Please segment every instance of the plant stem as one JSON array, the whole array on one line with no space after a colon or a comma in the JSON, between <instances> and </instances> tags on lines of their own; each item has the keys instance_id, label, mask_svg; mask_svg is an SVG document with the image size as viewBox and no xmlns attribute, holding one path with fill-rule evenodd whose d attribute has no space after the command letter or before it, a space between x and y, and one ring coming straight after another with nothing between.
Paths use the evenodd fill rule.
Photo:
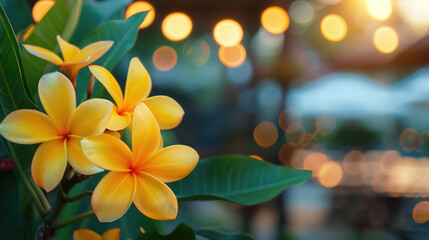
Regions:
<instances>
[{"instance_id":1,"label":"plant stem","mask_svg":"<svg viewBox=\"0 0 429 240\"><path fill-rule=\"evenodd\" d=\"M93 192L94 191L86 191L84 192L83 192L80 194L73 197L67 197L66 200L67 202L71 202L76 201L86 196L91 196Z\"/></svg>"},{"instance_id":2,"label":"plant stem","mask_svg":"<svg viewBox=\"0 0 429 240\"><path fill-rule=\"evenodd\" d=\"M15 160L15 163L18 174L21 178L23 182L25 187L28 191L34 200L37 207L39 211L42 216L46 215L49 210L50 206L44 206L41 201L42 197L38 195L42 194L44 198L45 197L41 191L40 192L39 194L35 191L33 187L27 178L24 172L15 152L13 148L10 143L11 142L7 142L9 149L13 159Z\"/></svg>"},{"instance_id":3,"label":"plant stem","mask_svg":"<svg viewBox=\"0 0 429 240\"><path fill-rule=\"evenodd\" d=\"M95 214L92 210L78 215L62 223L57 224L53 224L52 227L55 230L57 230L69 225L86 218L89 217L91 217L95 215Z\"/></svg>"}]
</instances>

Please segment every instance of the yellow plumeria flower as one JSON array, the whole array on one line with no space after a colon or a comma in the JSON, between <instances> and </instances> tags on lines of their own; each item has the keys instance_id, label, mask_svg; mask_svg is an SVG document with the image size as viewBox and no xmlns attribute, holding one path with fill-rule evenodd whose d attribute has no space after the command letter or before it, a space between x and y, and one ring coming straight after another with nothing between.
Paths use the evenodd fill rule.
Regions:
<instances>
[{"instance_id":1,"label":"yellow plumeria flower","mask_svg":"<svg viewBox=\"0 0 429 240\"><path fill-rule=\"evenodd\" d=\"M169 97L165 96L156 96L147 98L151 90L152 85L150 77L148 73L138 58L136 57L131 60L129 67L126 83L125 91L123 96L121 89L117 81L108 70L100 66L92 65L88 67L92 73L102 84L107 90L112 97L116 104L112 113L112 116L107 128L110 130L117 131L121 130L129 126L132 121L132 117L135 106L139 103L145 103L148 108L152 111L161 129L170 129L176 127L182 120L184 113L183 109L176 101Z\"/></svg>"},{"instance_id":2,"label":"yellow plumeria flower","mask_svg":"<svg viewBox=\"0 0 429 240\"><path fill-rule=\"evenodd\" d=\"M47 114L34 110L23 109L15 111L6 116L0 125L0 134L9 141L21 144L33 144L42 143L37 149L32 161L31 170L34 181L48 192L55 188L61 180L64 174L68 161L73 168L79 172L86 175L93 174L103 171L86 158L82 151L80 143L81 139L85 137L102 134L106 127L110 117L113 105L111 102L103 99L92 99L84 102L76 108L76 98L74 89L68 78L58 72L45 74L40 80L38 87L41 102Z\"/></svg>"},{"instance_id":3,"label":"yellow plumeria flower","mask_svg":"<svg viewBox=\"0 0 429 240\"><path fill-rule=\"evenodd\" d=\"M101 236L97 233L91 230L87 229L78 229L74 231L73 236L73 240L119 240L120 238L120 233L121 229L119 228L114 228L109 230L108 230Z\"/></svg>"},{"instance_id":4,"label":"yellow plumeria flower","mask_svg":"<svg viewBox=\"0 0 429 240\"><path fill-rule=\"evenodd\" d=\"M91 202L93 210L100 221L105 222L113 221L124 215L132 203L145 215L151 218L159 220L167 220L176 218L178 209L177 200L173 192L165 183L180 180L189 174L195 167L199 158L198 153L190 147L182 145L174 145L162 149L162 141L159 127L154 116L143 102L136 106L133 119L132 136L132 150L121 140L111 135L105 134L85 138L81 142L84 153L93 163L102 168L110 171L99 183L93 193Z\"/></svg>"},{"instance_id":5,"label":"yellow plumeria flower","mask_svg":"<svg viewBox=\"0 0 429 240\"><path fill-rule=\"evenodd\" d=\"M74 87L76 87L76 78L79 71L81 69L96 61L101 57L110 49L114 42L112 41L101 41L90 44L82 49L80 49L76 46L64 40L57 34L57 40L62 53L63 59L53 52L44 48L36 46L24 44L23 45L28 52L57 66L66 73L72 82Z\"/></svg>"}]
</instances>

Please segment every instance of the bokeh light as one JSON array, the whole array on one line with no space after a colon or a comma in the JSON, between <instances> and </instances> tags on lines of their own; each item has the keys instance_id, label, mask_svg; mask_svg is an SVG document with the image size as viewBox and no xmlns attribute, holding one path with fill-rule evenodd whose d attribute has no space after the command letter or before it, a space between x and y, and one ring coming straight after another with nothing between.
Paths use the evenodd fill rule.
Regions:
<instances>
[{"instance_id":1,"label":"bokeh light","mask_svg":"<svg viewBox=\"0 0 429 240\"><path fill-rule=\"evenodd\" d=\"M354 150L349 152L345 155L343 162L343 166L344 170L347 174L353 175L356 175L360 173L364 170L365 166L365 157L362 152Z\"/></svg>"},{"instance_id":2,"label":"bokeh light","mask_svg":"<svg viewBox=\"0 0 429 240\"><path fill-rule=\"evenodd\" d=\"M327 188L332 188L336 186L341 183L343 176L343 171L339 163L333 161L329 161L329 162L324 163L322 167L320 168L318 176L318 180L321 185Z\"/></svg>"},{"instance_id":3,"label":"bokeh light","mask_svg":"<svg viewBox=\"0 0 429 240\"><path fill-rule=\"evenodd\" d=\"M49 10L55 3L55 1L53 0L40 0L36 2L32 10L32 13L33 19L35 22L39 22Z\"/></svg>"},{"instance_id":4,"label":"bokeh light","mask_svg":"<svg viewBox=\"0 0 429 240\"><path fill-rule=\"evenodd\" d=\"M343 18L338 15L334 14L331 14L324 17L321 22L320 28L323 35L328 40L336 42L336 41L340 41L346 36L347 32L347 24Z\"/></svg>"},{"instance_id":5,"label":"bokeh light","mask_svg":"<svg viewBox=\"0 0 429 240\"><path fill-rule=\"evenodd\" d=\"M256 127L253 134L256 143L262 147L268 147L273 145L277 140L278 136L278 132L276 127L273 123L269 122L260 122Z\"/></svg>"},{"instance_id":6,"label":"bokeh light","mask_svg":"<svg viewBox=\"0 0 429 240\"><path fill-rule=\"evenodd\" d=\"M253 68L252 64L249 60L245 60L243 64L238 67L234 68L228 68L227 71L227 75L230 81L234 84L239 86L243 86L249 83L253 75Z\"/></svg>"},{"instance_id":7,"label":"bokeh light","mask_svg":"<svg viewBox=\"0 0 429 240\"><path fill-rule=\"evenodd\" d=\"M296 167L296 163L300 160L300 155L299 147L298 145L294 143L288 142L281 147L278 154L279 155L279 159L282 163L283 165L287 166Z\"/></svg>"},{"instance_id":8,"label":"bokeh light","mask_svg":"<svg viewBox=\"0 0 429 240\"><path fill-rule=\"evenodd\" d=\"M421 224L426 222L429 221L429 202L427 201L422 201L415 206L412 213L413 219L415 222Z\"/></svg>"},{"instance_id":9,"label":"bokeh light","mask_svg":"<svg viewBox=\"0 0 429 240\"><path fill-rule=\"evenodd\" d=\"M246 51L242 44L237 44L237 45L229 47L220 46L218 54L219 59L223 65L224 64L227 67L233 68L238 67L243 64L243 63L246 59Z\"/></svg>"},{"instance_id":10,"label":"bokeh light","mask_svg":"<svg viewBox=\"0 0 429 240\"><path fill-rule=\"evenodd\" d=\"M385 20L390 17L390 16L392 12L392 4L390 0L366 0L366 7L369 14L375 19L380 21Z\"/></svg>"},{"instance_id":11,"label":"bokeh light","mask_svg":"<svg viewBox=\"0 0 429 240\"><path fill-rule=\"evenodd\" d=\"M202 40L198 40L194 41L188 41L183 47L183 54L185 58L191 65L195 66L200 67L206 64L210 57L210 47L208 43L206 41Z\"/></svg>"},{"instance_id":12,"label":"bokeh light","mask_svg":"<svg viewBox=\"0 0 429 240\"><path fill-rule=\"evenodd\" d=\"M315 152L310 154L304 159L303 168L307 170L312 170L312 175L313 177L317 177L319 175L319 171L322 166L326 163L329 162L329 159L325 154L317 152Z\"/></svg>"},{"instance_id":13,"label":"bokeh light","mask_svg":"<svg viewBox=\"0 0 429 240\"><path fill-rule=\"evenodd\" d=\"M263 160L260 156L256 155L250 155L248 156L257 160L263 161Z\"/></svg>"},{"instance_id":14,"label":"bokeh light","mask_svg":"<svg viewBox=\"0 0 429 240\"><path fill-rule=\"evenodd\" d=\"M278 121L281 128L287 133L292 133L296 131L300 128L302 119L298 112L296 110L289 108L287 108L282 111L279 116Z\"/></svg>"},{"instance_id":15,"label":"bokeh light","mask_svg":"<svg viewBox=\"0 0 429 240\"><path fill-rule=\"evenodd\" d=\"M412 128L408 128L404 130L401 133L399 138L401 147L407 152L410 152L414 150L419 146L420 142L420 136L418 132L414 129Z\"/></svg>"},{"instance_id":16,"label":"bokeh light","mask_svg":"<svg viewBox=\"0 0 429 240\"><path fill-rule=\"evenodd\" d=\"M394 2L397 4L397 8L396 8L401 16L412 30L419 35L423 35L427 33L429 29L429 1L425 0L413 0L411 5L409 0L398 0Z\"/></svg>"},{"instance_id":17,"label":"bokeh light","mask_svg":"<svg viewBox=\"0 0 429 240\"><path fill-rule=\"evenodd\" d=\"M214 38L219 45L226 47L230 47L236 45L240 43L243 37L243 30L240 24L237 22L231 19L226 19L217 23L213 31Z\"/></svg>"},{"instance_id":18,"label":"bokeh light","mask_svg":"<svg viewBox=\"0 0 429 240\"><path fill-rule=\"evenodd\" d=\"M293 22L300 24L308 24L313 20L314 16L314 10L313 6L310 2L306 1L295 1L290 4L288 11L289 10L290 17Z\"/></svg>"},{"instance_id":19,"label":"bokeh light","mask_svg":"<svg viewBox=\"0 0 429 240\"><path fill-rule=\"evenodd\" d=\"M163 21L162 24L162 32L166 38L172 41L180 41L188 37L192 30L192 21L189 16L183 13L179 12L169 14Z\"/></svg>"},{"instance_id":20,"label":"bokeh light","mask_svg":"<svg viewBox=\"0 0 429 240\"><path fill-rule=\"evenodd\" d=\"M382 53L388 54L393 52L397 49L399 44L399 40L398 36L396 32L393 28L387 26L383 26L383 27L378 28L374 34L373 39L374 44L376 48L376 49Z\"/></svg>"},{"instance_id":21,"label":"bokeh light","mask_svg":"<svg viewBox=\"0 0 429 240\"><path fill-rule=\"evenodd\" d=\"M162 71L167 71L171 69L176 65L177 61L177 55L176 51L172 48L168 46L163 46L161 47L160 47L154 52L153 57L153 63L156 68Z\"/></svg>"},{"instance_id":22,"label":"bokeh light","mask_svg":"<svg viewBox=\"0 0 429 240\"><path fill-rule=\"evenodd\" d=\"M135 1L128 7L125 13L125 18L128 18L135 14L140 12L149 11L141 25L140 24L139 29L145 28L149 26L154 20L155 16L155 10L153 6L148 2L144 1Z\"/></svg>"},{"instance_id":23,"label":"bokeh light","mask_svg":"<svg viewBox=\"0 0 429 240\"><path fill-rule=\"evenodd\" d=\"M283 8L277 6L273 6L264 10L261 16L261 23L265 30L273 34L280 34L286 31L289 26L289 17L287 13Z\"/></svg>"}]
</instances>

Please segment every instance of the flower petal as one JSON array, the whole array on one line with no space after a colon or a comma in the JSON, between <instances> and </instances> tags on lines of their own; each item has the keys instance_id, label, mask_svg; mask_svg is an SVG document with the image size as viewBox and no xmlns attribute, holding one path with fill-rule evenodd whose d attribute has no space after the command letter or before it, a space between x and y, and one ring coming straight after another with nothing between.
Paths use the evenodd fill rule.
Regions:
<instances>
[{"instance_id":1,"label":"flower petal","mask_svg":"<svg viewBox=\"0 0 429 240\"><path fill-rule=\"evenodd\" d=\"M134 57L131 61L129 67L126 83L125 93L124 100L124 107L131 111L134 107L148 96L151 90L152 85L150 76L145 68L137 57Z\"/></svg>"},{"instance_id":2,"label":"flower petal","mask_svg":"<svg viewBox=\"0 0 429 240\"><path fill-rule=\"evenodd\" d=\"M33 144L37 143L44 142L60 138L62 137L58 135L58 131L50 119L46 114L39 112L35 110L30 110L24 109L15 111L6 116L6 118L1 122L0 127L0 134L9 141L21 144Z\"/></svg>"},{"instance_id":3,"label":"flower petal","mask_svg":"<svg viewBox=\"0 0 429 240\"><path fill-rule=\"evenodd\" d=\"M81 143L82 139L74 137L69 137L68 141L67 142L67 147L68 161L73 168L80 173L84 175L90 175L98 173L103 171L103 169L99 168L86 157L82 150Z\"/></svg>"},{"instance_id":4,"label":"flower petal","mask_svg":"<svg viewBox=\"0 0 429 240\"><path fill-rule=\"evenodd\" d=\"M130 113L126 112L119 114L117 108L114 104L111 116L108 124L107 127L110 130L117 131L125 129L126 127L130 125L131 121L131 117Z\"/></svg>"},{"instance_id":5,"label":"flower petal","mask_svg":"<svg viewBox=\"0 0 429 240\"><path fill-rule=\"evenodd\" d=\"M69 79L62 74L58 72L55 72L46 74L40 79L38 89L39 87L39 93L40 99L44 108L46 112L60 131L65 131L69 119L76 107L76 100L75 91L72 84Z\"/></svg>"},{"instance_id":6,"label":"flower petal","mask_svg":"<svg viewBox=\"0 0 429 240\"><path fill-rule=\"evenodd\" d=\"M88 157L89 160L101 168L113 171L122 172L129 172L131 167L132 159L132 155L131 151L127 145L123 141L118 138L111 135L105 134L96 136L88 137L82 140L81 143L84 154Z\"/></svg>"},{"instance_id":7,"label":"flower petal","mask_svg":"<svg viewBox=\"0 0 429 240\"><path fill-rule=\"evenodd\" d=\"M164 182L171 182L179 180L187 176L194 169L198 162L199 156L197 152L192 148L187 146L181 145L175 145L164 148L151 157L142 167L142 171L146 172L151 175Z\"/></svg>"},{"instance_id":8,"label":"flower petal","mask_svg":"<svg viewBox=\"0 0 429 240\"><path fill-rule=\"evenodd\" d=\"M159 149L160 140L161 136L160 130L155 118L151 112L144 103L141 103L136 106L133 116L132 133L132 140L133 162L134 166L138 166L144 163L153 153Z\"/></svg>"},{"instance_id":9,"label":"flower petal","mask_svg":"<svg viewBox=\"0 0 429 240\"><path fill-rule=\"evenodd\" d=\"M76 62L78 62L86 59L86 65L88 65L94 62L104 55L112 46L114 42L112 41L99 41L88 45L81 50L75 57L73 60Z\"/></svg>"},{"instance_id":10,"label":"flower petal","mask_svg":"<svg viewBox=\"0 0 429 240\"><path fill-rule=\"evenodd\" d=\"M63 61L58 55L51 51L41 47L31 45L23 44L24 47L28 52L37 57L45 60L55 65L59 65L58 64L63 62Z\"/></svg>"},{"instance_id":11,"label":"flower petal","mask_svg":"<svg viewBox=\"0 0 429 240\"><path fill-rule=\"evenodd\" d=\"M176 197L169 187L154 177L146 173L142 172L136 172L136 191L135 196L133 201L136 206L139 210L141 212L148 217L158 220L168 220L175 219L177 215L178 209L178 205Z\"/></svg>"},{"instance_id":12,"label":"flower petal","mask_svg":"<svg viewBox=\"0 0 429 240\"><path fill-rule=\"evenodd\" d=\"M78 54L80 50L79 48L72 44L71 44L63 39L62 39L60 35L57 35L56 37L60 48L65 62L71 62L72 58Z\"/></svg>"},{"instance_id":13,"label":"flower petal","mask_svg":"<svg viewBox=\"0 0 429 240\"><path fill-rule=\"evenodd\" d=\"M67 165L67 161L66 142L64 139L59 139L53 141L42 143L38 148L35 153L31 166L31 170L32 176L34 180L37 184L48 192L54 189L60 182L64 174Z\"/></svg>"},{"instance_id":14,"label":"flower petal","mask_svg":"<svg viewBox=\"0 0 429 240\"><path fill-rule=\"evenodd\" d=\"M113 105L110 101L103 99L91 99L86 101L79 105L73 113L68 123L67 130L68 134L84 137L102 134L106 128L108 123L110 119L111 114Z\"/></svg>"},{"instance_id":15,"label":"flower petal","mask_svg":"<svg viewBox=\"0 0 429 240\"><path fill-rule=\"evenodd\" d=\"M102 237L97 233L91 230L87 229L78 229L74 231L73 236L73 240L102 240Z\"/></svg>"},{"instance_id":16,"label":"flower petal","mask_svg":"<svg viewBox=\"0 0 429 240\"><path fill-rule=\"evenodd\" d=\"M169 97L165 96L155 96L147 99L143 101L151 111L154 115L161 129L170 129L178 126L182 119L184 114L183 108L173 99Z\"/></svg>"},{"instance_id":17,"label":"flower petal","mask_svg":"<svg viewBox=\"0 0 429 240\"><path fill-rule=\"evenodd\" d=\"M94 191L92 196L91 203L93 209L96 215L100 222L108 222L116 220L125 214L129 208L131 204L135 194L135 188L136 186L134 174L128 173L110 172L99 182Z\"/></svg>"},{"instance_id":18,"label":"flower petal","mask_svg":"<svg viewBox=\"0 0 429 240\"><path fill-rule=\"evenodd\" d=\"M121 229L119 228L114 228L112 229L111 229L105 232L102 236L102 240L120 240L120 235Z\"/></svg>"},{"instance_id":19,"label":"flower petal","mask_svg":"<svg viewBox=\"0 0 429 240\"><path fill-rule=\"evenodd\" d=\"M116 103L118 107L118 108L122 108L123 102L123 95L120 87L118 83L111 73L106 69L103 67L95 65L90 65L89 68L91 72L100 82L106 89L112 97Z\"/></svg>"}]
</instances>

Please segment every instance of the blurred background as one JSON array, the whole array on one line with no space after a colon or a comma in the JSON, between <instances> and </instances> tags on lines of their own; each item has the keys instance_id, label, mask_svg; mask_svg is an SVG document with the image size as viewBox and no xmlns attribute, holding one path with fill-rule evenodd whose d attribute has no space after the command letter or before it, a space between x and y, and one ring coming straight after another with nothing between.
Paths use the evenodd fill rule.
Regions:
<instances>
[{"instance_id":1,"label":"blurred background","mask_svg":"<svg viewBox=\"0 0 429 240\"><path fill-rule=\"evenodd\" d=\"M135 47L116 66L114 74L124 86L129 60L135 56L139 57L151 75L153 83L152 95L166 94L176 99L186 109L183 123L174 130L162 132L167 144L178 142L195 147L202 158L227 153L250 155L261 160L296 168L313 170L313 180L289 189L282 195L263 205L245 207L217 202L192 202L181 205L190 215L179 214L179 221L185 221L195 227L218 227L239 229L250 232L259 239L429 239L429 213L429 126L429 0L423 0L219 0L213 1L179 0L120 1L127 10L113 13L117 18L126 18L137 12L150 10L141 27ZM36 22L54 1L29 1Z\"/></svg>"}]
</instances>

